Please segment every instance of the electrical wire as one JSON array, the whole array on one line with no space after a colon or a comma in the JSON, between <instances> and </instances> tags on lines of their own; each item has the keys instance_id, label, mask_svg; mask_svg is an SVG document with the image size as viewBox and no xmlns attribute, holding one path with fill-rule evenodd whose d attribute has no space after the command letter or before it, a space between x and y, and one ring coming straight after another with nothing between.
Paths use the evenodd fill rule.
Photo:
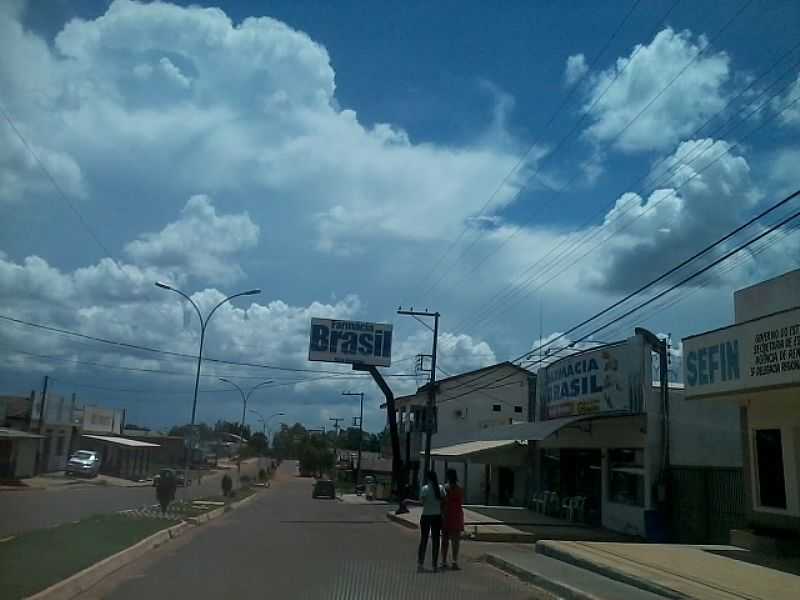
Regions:
<instances>
[{"instance_id":1,"label":"electrical wire","mask_svg":"<svg viewBox=\"0 0 800 600\"><path fill-rule=\"evenodd\" d=\"M632 219L621 225L566 266L561 268L551 277L525 293L531 293L540 289L557 278L563 273L618 234L632 226L639 219L653 210L662 202L676 195L680 190L713 166L726 155L736 148L741 147L743 142L762 129L784 112L800 101L800 96L785 105L783 109L761 123L749 132L736 144L729 145L726 149L711 160L702 168L697 170L689 177L679 185L671 189L669 193L647 204L646 208ZM518 286L517 292L526 290L534 282L542 276L552 271L558 263L552 261L550 267L541 272L530 277L522 286ZM473 323L473 327L485 322L489 318L485 309ZM750 116L765 107L770 101L766 100L763 104L753 110ZM495 310L493 319L500 315L499 311ZM605 228L598 228L593 233L602 232ZM506 305L505 311L518 300ZM583 241L573 247L579 248ZM712 149L712 144L706 151Z\"/></svg>"},{"instance_id":2,"label":"electrical wire","mask_svg":"<svg viewBox=\"0 0 800 600\"><path fill-rule=\"evenodd\" d=\"M543 127L542 133L552 125L556 118L569 103L585 77L592 70L626 23L639 4L638 0L630 8L609 38L592 60L583 76L573 83L565 98L551 115ZM483 205L478 214L478 218L484 213L491 203L508 182L527 161L538 144L534 142L522 157L502 180ZM424 277L420 286L421 288L456 245L460 242L468 230L469 226L465 225L454 242L450 244ZM681 0L674 0L671 6L659 20L653 30L653 35L677 6ZM481 236L478 231L468 247L457 256L454 265L469 252ZM436 288L449 271L445 271L443 275L423 291L422 295L427 294ZM610 85L601 93L596 102L605 95L610 87L627 67L625 64L620 72L616 74ZM510 202L514 201L526 186L522 185L511 197ZM530 174L542 182L538 177L538 167ZM551 153L551 157L558 150L557 146ZM639 52L640 47L636 47L634 54ZM546 183L544 187L550 187Z\"/></svg>"}]
</instances>

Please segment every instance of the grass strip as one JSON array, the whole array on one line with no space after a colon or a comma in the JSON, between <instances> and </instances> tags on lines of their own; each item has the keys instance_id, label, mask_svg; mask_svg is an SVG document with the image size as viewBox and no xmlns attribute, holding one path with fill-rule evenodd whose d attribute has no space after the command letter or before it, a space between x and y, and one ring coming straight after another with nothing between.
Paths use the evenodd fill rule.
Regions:
<instances>
[{"instance_id":1,"label":"grass strip","mask_svg":"<svg viewBox=\"0 0 800 600\"><path fill-rule=\"evenodd\" d=\"M175 525L177 521L162 519L136 519L117 514L90 517L75 523L63 524L55 527L29 532L0 543L0 598L7 599L23 598L42 590L120 551L165 528Z\"/></svg>"}]
</instances>

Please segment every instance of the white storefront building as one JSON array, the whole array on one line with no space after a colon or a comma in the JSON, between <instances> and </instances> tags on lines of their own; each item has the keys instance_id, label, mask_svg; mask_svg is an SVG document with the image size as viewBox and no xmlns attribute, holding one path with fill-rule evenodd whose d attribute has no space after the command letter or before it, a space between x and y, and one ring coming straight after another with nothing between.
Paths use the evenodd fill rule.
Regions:
<instances>
[{"instance_id":1,"label":"white storefront building","mask_svg":"<svg viewBox=\"0 0 800 600\"><path fill-rule=\"evenodd\" d=\"M494 427L529 421L535 394L535 375L509 362L505 362L437 381L436 406L436 431L432 436L432 467L442 479L447 468L455 468L465 489L466 503L476 504L525 505L529 486L527 480L526 453L524 445L514 442L499 444L469 444L483 432ZM428 401L428 388L426 384L414 394L395 399L402 459L409 467L413 490L421 484L422 455L425 437L422 431L424 411Z\"/></svg>"},{"instance_id":2,"label":"white storefront building","mask_svg":"<svg viewBox=\"0 0 800 600\"><path fill-rule=\"evenodd\" d=\"M741 409L745 486L748 521L757 533L779 530L797 535L800 531L800 269L738 291L734 294L735 324L683 339L687 399L693 403L711 399Z\"/></svg>"},{"instance_id":3,"label":"white storefront building","mask_svg":"<svg viewBox=\"0 0 800 600\"><path fill-rule=\"evenodd\" d=\"M539 370L534 421L484 431L478 439L499 441L526 440L532 493L555 492L560 499L579 497L584 499L587 521L617 532L653 539L664 539L667 535L669 508L669 472L671 465L734 467L741 465L738 410L724 404L703 403L691 405L684 400L682 385L668 385L668 402L664 404L661 387L654 385L652 373L653 352L644 335L638 334L625 340L568 356ZM717 434L716 448L708 454L708 434L712 427Z\"/></svg>"}]
</instances>

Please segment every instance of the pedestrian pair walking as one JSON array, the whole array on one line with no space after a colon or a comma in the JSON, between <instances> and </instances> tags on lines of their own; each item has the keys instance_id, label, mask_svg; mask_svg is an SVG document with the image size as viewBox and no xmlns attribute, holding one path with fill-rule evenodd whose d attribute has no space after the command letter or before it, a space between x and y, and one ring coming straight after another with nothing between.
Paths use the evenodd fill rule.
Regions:
<instances>
[{"instance_id":1,"label":"pedestrian pair walking","mask_svg":"<svg viewBox=\"0 0 800 600\"><path fill-rule=\"evenodd\" d=\"M452 544L452 570L459 570L458 561L461 536L464 529L463 507L464 491L458 484L457 472L453 469L448 469L446 475L447 485L441 486L434 470L426 473L426 480L420 495L423 509L420 521L420 532L421 536L418 552L418 571L423 571L429 536L432 542L431 553L433 572L447 568L448 547ZM442 565L438 563L440 544L441 544Z\"/></svg>"}]
</instances>

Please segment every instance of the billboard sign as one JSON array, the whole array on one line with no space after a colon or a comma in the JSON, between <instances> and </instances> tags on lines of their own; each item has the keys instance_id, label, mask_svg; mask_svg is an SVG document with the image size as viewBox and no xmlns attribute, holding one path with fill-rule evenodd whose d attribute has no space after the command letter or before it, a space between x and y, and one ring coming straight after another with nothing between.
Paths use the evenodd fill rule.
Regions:
<instances>
[{"instance_id":1,"label":"billboard sign","mask_svg":"<svg viewBox=\"0 0 800 600\"><path fill-rule=\"evenodd\" d=\"M683 339L685 392L687 398L708 396L790 385L800 385L800 308L799 308Z\"/></svg>"},{"instance_id":2,"label":"billboard sign","mask_svg":"<svg viewBox=\"0 0 800 600\"><path fill-rule=\"evenodd\" d=\"M541 420L588 414L625 411L634 413L643 411L644 389L651 384L650 353L641 337L635 336L626 341L601 347L569 356L539 370L537 382Z\"/></svg>"},{"instance_id":3,"label":"billboard sign","mask_svg":"<svg viewBox=\"0 0 800 600\"><path fill-rule=\"evenodd\" d=\"M309 353L309 360L314 361L346 363L389 367L391 363L392 325L368 322L312 318L311 323Z\"/></svg>"}]
</instances>

